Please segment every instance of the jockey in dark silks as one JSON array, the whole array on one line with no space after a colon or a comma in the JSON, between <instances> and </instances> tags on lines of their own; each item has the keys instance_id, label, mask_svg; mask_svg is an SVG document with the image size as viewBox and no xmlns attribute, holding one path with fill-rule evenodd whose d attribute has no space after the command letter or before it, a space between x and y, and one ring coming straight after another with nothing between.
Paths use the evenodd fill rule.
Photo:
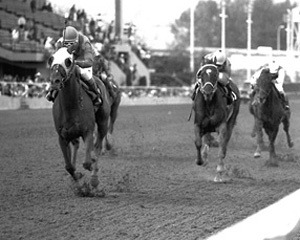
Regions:
<instances>
[{"instance_id":1,"label":"jockey in dark silks","mask_svg":"<svg viewBox=\"0 0 300 240\"><path fill-rule=\"evenodd\" d=\"M59 39L56 44L57 49L64 47L68 47L68 52L73 54L75 63L79 70L82 79L93 93L93 102L95 105L99 105L102 103L100 90L98 89L94 78L93 77L93 73L92 69L94 56L95 56L93 48L88 38L82 34L78 32L75 28L71 26L67 26L65 30L64 37ZM51 89L50 90L46 97L50 101L54 101L55 95Z\"/></svg>"},{"instance_id":2,"label":"jockey in dark silks","mask_svg":"<svg viewBox=\"0 0 300 240\"><path fill-rule=\"evenodd\" d=\"M114 89L118 87L115 85L114 78L111 72L110 68L110 64L108 60L102 55L97 55L95 58L93 66L93 74L99 77L105 85L106 86L111 97L115 98L116 97L116 93Z\"/></svg>"},{"instance_id":3,"label":"jockey in dark silks","mask_svg":"<svg viewBox=\"0 0 300 240\"><path fill-rule=\"evenodd\" d=\"M234 100L238 99L236 95L232 90L230 85L230 81L232 81L231 76L231 64L229 60L226 56L224 52L222 50L218 50L216 51L208 54L203 57L200 67L199 72L201 69L201 67L207 64L211 64L215 65L218 69L219 73L219 82L225 87L226 87L228 94L227 93L228 103L231 104ZM192 96L193 101L194 100L196 93L196 91L199 85L198 82L196 82ZM197 76L200 75L198 71Z\"/></svg>"}]
</instances>

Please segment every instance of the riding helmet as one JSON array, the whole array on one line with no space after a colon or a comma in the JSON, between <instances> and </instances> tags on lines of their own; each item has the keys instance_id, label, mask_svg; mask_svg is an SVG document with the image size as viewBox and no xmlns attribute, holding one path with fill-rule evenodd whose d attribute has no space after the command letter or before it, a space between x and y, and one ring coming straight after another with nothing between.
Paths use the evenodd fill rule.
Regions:
<instances>
[{"instance_id":1,"label":"riding helmet","mask_svg":"<svg viewBox=\"0 0 300 240\"><path fill-rule=\"evenodd\" d=\"M65 30L64 43L65 47L66 45L68 46L73 44L78 41L78 32L75 28L71 26L67 26Z\"/></svg>"},{"instance_id":2,"label":"riding helmet","mask_svg":"<svg viewBox=\"0 0 300 240\"><path fill-rule=\"evenodd\" d=\"M273 74L277 73L280 66L279 65L275 60L274 60L270 62L269 65L269 70L271 74Z\"/></svg>"},{"instance_id":3,"label":"riding helmet","mask_svg":"<svg viewBox=\"0 0 300 240\"><path fill-rule=\"evenodd\" d=\"M223 65L226 60L226 56L224 52L221 50L217 50L219 51L216 51L214 55L215 55L216 64L219 65Z\"/></svg>"}]
</instances>

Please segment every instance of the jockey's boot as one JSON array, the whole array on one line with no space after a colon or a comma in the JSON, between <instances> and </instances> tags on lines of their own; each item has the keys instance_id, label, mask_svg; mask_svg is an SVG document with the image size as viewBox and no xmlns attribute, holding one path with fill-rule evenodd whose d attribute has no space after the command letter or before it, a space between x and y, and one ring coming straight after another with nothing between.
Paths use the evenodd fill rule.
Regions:
<instances>
[{"instance_id":1,"label":"jockey's boot","mask_svg":"<svg viewBox=\"0 0 300 240\"><path fill-rule=\"evenodd\" d=\"M93 78L92 78L89 80L85 82L88 84L89 89L95 93L95 97L92 99L95 106L101 105L102 104L101 93L96 84Z\"/></svg>"},{"instance_id":2,"label":"jockey's boot","mask_svg":"<svg viewBox=\"0 0 300 240\"><path fill-rule=\"evenodd\" d=\"M279 95L282 101L284 109L287 110L289 110L290 109L289 102L287 98L284 93L280 92Z\"/></svg>"},{"instance_id":3,"label":"jockey's boot","mask_svg":"<svg viewBox=\"0 0 300 240\"><path fill-rule=\"evenodd\" d=\"M226 87L228 91L227 100L228 98L228 105L232 104L237 98L236 95L232 89L229 83L228 84L227 82Z\"/></svg>"},{"instance_id":4,"label":"jockey's boot","mask_svg":"<svg viewBox=\"0 0 300 240\"><path fill-rule=\"evenodd\" d=\"M113 86L114 85L110 78L111 77L107 77L107 78L104 82L106 81L106 83L103 83L106 85L110 96L114 99L116 98L116 93Z\"/></svg>"},{"instance_id":5,"label":"jockey's boot","mask_svg":"<svg viewBox=\"0 0 300 240\"><path fill-rule=\"evenodd\" d=\"M46 97L46 99L50 102L54 102L56 94L56 91L54 90L49 90L45 97Z\"/></svg>"}]
</instances>

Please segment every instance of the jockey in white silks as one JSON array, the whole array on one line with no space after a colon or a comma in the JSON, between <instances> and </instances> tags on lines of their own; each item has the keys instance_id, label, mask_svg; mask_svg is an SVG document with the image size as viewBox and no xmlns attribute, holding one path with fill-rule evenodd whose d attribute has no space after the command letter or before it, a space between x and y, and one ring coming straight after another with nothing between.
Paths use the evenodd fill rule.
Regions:
<instances>
[{"instance_id":1,"label":"jockey in white silks","mask_svg":"<svg viewBox=\"0 0 300 240\"><path fill-rule=\"evenodd\" d=\"M237 97L233 90L232 90L230 85L230 81L232 81L231 76L231 64L225 53L220 49L216 51L208 54L203 57L200 65L200 69L198 71L196 75L200 75L200 72L203 66L207 64L212 64L216 66L220 74L219 73L219 78L218 80L221 84L223 86L227 89L227 94L228 102L231 103L237 99ZM192 96L191 95L192 100L194 100L196 93L196 91L199 85L198 80L194 86L194 90Z\"/></svg>"},{"instance_id":2,"label":"jockey in white silks","mask_svg":"<svg viewBox=\"0 0 300 240\"><path fill-rule=\"evenodd\" d=\"M273 81L274 84L280 95L280 97L285 105L286 109L290 108L289 107L288 101L287 101L283 87L284 82L285 78L285 71L282 66L281 66L274 60L273 60L269 63L264 65L254 73L250 80L250 84L251 84L253 89L255 90L255 86L258 78L259 78L260 75L262 70L266 68L269 68L270 73L275 75L277 76Z\"/></svg>"}]
</instances>

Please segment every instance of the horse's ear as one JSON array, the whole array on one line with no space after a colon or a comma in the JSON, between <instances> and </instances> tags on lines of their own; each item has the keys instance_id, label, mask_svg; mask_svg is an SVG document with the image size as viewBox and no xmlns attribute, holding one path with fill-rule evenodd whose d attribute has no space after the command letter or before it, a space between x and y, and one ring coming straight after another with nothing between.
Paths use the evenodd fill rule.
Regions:
<instances>
[{"instance_id":1,"label":"horse's ear","mask_svg":"<svg viewBox=\"0 0 300 240\"><path fill-rule=\"evenodd\" d=\"M65 59L65 65L68 69L72 64L72 62L70 58L66 58L68 59Z\"/></svg>"},{"instance_id":2,"label":"horse's ear","mask_svg":"<svg viewBox=\"0 0 300 240\"><path fill-rule=\"evenodd\" d=\"M48 64L50 68L53 62L54 58L53 56L52 56L48 59Z\"/></svg>"}]
</instances>

